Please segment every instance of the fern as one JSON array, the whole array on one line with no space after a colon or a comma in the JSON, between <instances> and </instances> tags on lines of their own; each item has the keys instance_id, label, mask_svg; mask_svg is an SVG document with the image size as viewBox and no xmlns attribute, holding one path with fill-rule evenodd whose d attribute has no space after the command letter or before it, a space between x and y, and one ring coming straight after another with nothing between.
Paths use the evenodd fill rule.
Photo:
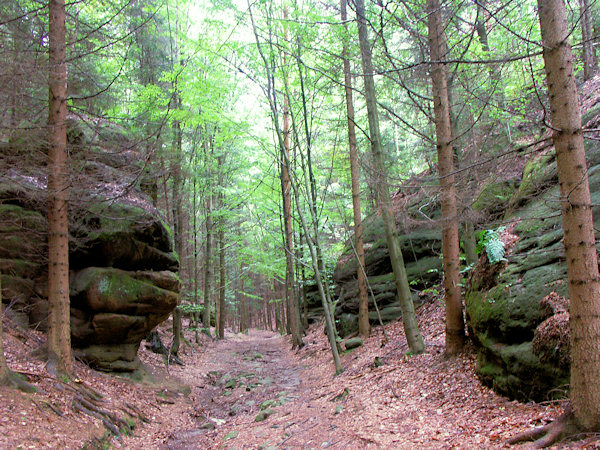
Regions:
<instances>
[{"instance_id":1,"label":"fern","mask_svg":"<svg viewBox=\"0 0 600 450\"><path fill-rule=\"evenodd\" d=\"M504 257L505 251L505 247L503 243L500 238L500 234L503 230L502 227L497 230L488 230L486 231L484 240L482 244L485 248L490 264L494 264L501 261L507 261Z\"/></svg>"}]
</instances>

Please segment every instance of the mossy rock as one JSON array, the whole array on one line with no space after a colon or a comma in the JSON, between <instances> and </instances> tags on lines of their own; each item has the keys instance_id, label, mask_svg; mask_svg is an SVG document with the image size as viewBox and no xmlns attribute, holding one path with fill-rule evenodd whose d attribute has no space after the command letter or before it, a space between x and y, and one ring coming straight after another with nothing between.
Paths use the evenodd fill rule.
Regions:
<instances>
[{"instance_id":1,"label":"mossy rock","mask_svg":"<svg viewBox=\"0 0 600 450\"><path fill-rule=\"evenodd\" d=\"M409 283L413 283L415 286L422 287L430 286L438 282L440 278L443 269L442 264L442 259L438 256L424 256L413 262L406 264L406 270Z\"/></svg>"},{"instance_id":2,"label":"mossy rock","mask_svg":"<svg viewBox=\"0 0 600 450\"><path fill-rule=\"evenodd\" d=\"M86 267L90 265L120 268L126 270L150 270L159 271L166 270L173 271L177 270L179 263L174 253L163 252L155 247L132 237L130 233L125 231L116 233L104 232L97 235L94 240L74 251L71 259L75 268Z\"/></svg>"},{"instance_id":3,"label":"mossy rock","mask_svg":"<svg viewBox=\"0 0 600 450\"><path fill-rule=\"evenodd\" d=\"M502 209L507 204L514 194L515 188L514 180L507 180L509 181L492 182L485 185L483 187L477 196L472 205L473 210L478 211L486 211L489 213L494 213Z\"/></svg>"},{"instance_id":4,"label":"mossy rock","mask_svg":"<svg viewBox=\"0 0 600 450\"><path fill-rule=\"evenodd\" d=\"M35 296L34 281L28 278L24 278L17 276L5 274L0 274L2 282L2 301L5 303L13 303L13 309L22 309L28 306L30 297Z\"/></svg>"},{"instance_id":5,"label":"mossy rock","mask_svg":"<svg viewBox=\"0 0 600 450\"><path fill-rule=\"evenodd\" d=\"M363 222L365 249L365 259L367 276L377 276L391 272L391 267L383 223L380 217L376 215L371 215ZM399 241L404 260L407 267L413 262L429 257L438 256L441 252L441 235L438 229L422 227L422 228L399 235ZM352 246L348 242L338 261L334 274L334 279L337 283L356 277L358 267Z\"/></svg>"},{"instance_id":6,"label":"mossy rock","mask_svg":"<svg viewBox=\"0 0 600 450\"><path fill-rule=\"evenodd\" d=\"M123 314L109 313L99 313L94 315L91 323L94 334L94 343L99 344L111 344L117 342L121 342L125 344L138 343L146 336L150 328L148 322L148 317Z\"/></svg>"},{"instance_id":7,"label":"mossy rock","mask_svg":"<svg viewBox=\"0 0 600 450\"><path fill-rule=\"evenodd\" d=\"M555 184L550 182L557 179L557 171L554 151L539 155L534 155L526 164L522 175L521 182L516 196L512 199L511 204L518 206L536 194Z\"/></svg>"},{"instance_id":8,"label":"mossy rock","mask_svg":"<svg viewBox=\"0 0 600 450\"><path fill-rule=\"evenodd\" d=\"M92 345L82 348L74 348L74 355L87 363L92 367L98 370L114 372L134 372L140 368L141 363L137 356L137 352L139 347L139 343L137 344Z\"/></svg>"},{"instance_id":9,"label":"mossy rock","mask_svg":"<svg viewBox=\"0 0 600 450\"><path fill-rule=\"evenodd\" d=\"M386 323L396 320L402 317L402 310L400 306L397 305L393 306L389 306L384 308L380 308L381 320ZM369 311L369 321L374 324L379 324L379 316L376 311L377 310L373 309Z\"/></svg>"},{"instance_id":10,"label":"mossy rock","mask_svg":"<svg viewBox=\"0 0 600 450\"><path fill-rule=\"evenodd\" d=\"M47 229L48 228L47 221L44 216L37 212L17 205L9 204L0 204L0 258L13 259L24 259L32 263L36 263L43 260Z\"/></svg>"},{"instance_id":11,"label":"mossy rock","mask_svg":"<svg viewBox=\"0 0 600 450\"><path fill-rule=\"evenodd\" d=\"M566 268L564 263L557 263L531 268L524 272L503 273L500 277L496 285L486 292L480 292L477 285L472 286L465 296L466 309L470 328L474 331L476 336L484 333L507 343L516 343L531 340L536 327L546 318L542 313L538 302L547 295L554 291L564 294L566 289L566 283L555 283L566 276Z\"/></svg>"},{"instance_id":12,"label":"mossy rock","mask_svg":"<svg viewBox=\"0 0 600 450\"><path fill-rule=\"evenodd\" d=\"M552 364L542 363L538 357L533 353L531 341L510 345L488 341L486 345L486 350L478 354L478 373L481 381L503 395L523 401L540 401L551 400L554 395L553 388L569 384L569 371Z\"/></svg>"},{"instance_id":13,"label":"mossy rock","mask_svg":"<svg viewBox=\"0 0 600 450\"><path fill-rule=\"evenodd\" d=\"M181 286L181 281L177 273L169 271L139 271L129 274L137 280L148 282L159 288L179 293Z\"/></svg>"},{"instance_id":14,"label":"mossy rock","mask_svg":"<svg viewBox=\"0 0 600 450\"><path fill-rule=\"evenodd\" d=\"M139 363L133 360L130 353L134 347L136 352L140 342L153 328L165 319L178 303L178 293L160 288L148 282L136 279L127 272L112 268L96 268L92 267L79 272L73 278L71 284L71 330L73 346L78 350L86 361L103 370L130 371L136 370ZM118 355L122 350L125 355Z\"/></svg>"},{"instance_id":15,"label":"mossy rock","mask_svg":"<svg viewBox=\"0 0 600 450\"><path fill-rule=\"evenodd\" d=\"M351 350L359 347L363 345L363 341L360 337L357 337L346 340L344 344L346 350Z\"/></svg>"},{"instance_id":16,"label":"mossy rock","mask_svg":"<svg viewBox=\"0 0 600 450\"><path fill-rule=\"evenodd\" d=\"M342 313L337 320L337 328L338 334L342 337L347 336L357 331L358 331L358 314Z\"/></svg>"},{"instance_id":17,"label":"mossy rock","mask_svg":"<svg viewBox=\"0 0 600 450\"><path fill-rule=\"evenodd\" d=\"M113 268L105 268L91 267L78 272L71 283L72 306L97 312L106 312L139 315L167 315L176 307L178 300L178 295L174 292L162 289L150 283L133 278L128 272Z\"/></svg>"},{"instance_id":18,"label":"mossy rock","mask_svg":"<svg viewBox=\"0 0 600 450\"><path fill-rule=\"evenodd\" d=\"M264 421L269 417L275 413L276 412L272 409L267 409L260 412L259 413L255 418L255 422L260 422Z\"/></svg>"},{"instance_id":19,"label":"mossy rock","mask_svg":"<svg viewBox=\"0 0 600 450\"><path fill-rule=\"evenodd\" d=\"M506 267L498 272L492 282L476 277L477 269L471 279L471 287L465 297L467 320L471 334L478 346L478 372L483 381L502 394L522 400L547 400L553 396L556 388L568 383L569 370L565 363L558 364L550 359L541 361L532 348L534 334L540 325L548 320L548 312L542 309L539 302L551 292L555 292L562 296L568 296L565 250L561 240L563 236L559 190L556 181L556 166L552 152L533 157L525 168L521 185L505 217L505 221L516 220L511 232L519 237L507 258ZM596 142L585 142L589 168L588 172L593 205L600 205L600 145ZM600 207L593 206L594 222L600 221Z\"/></svg>"}]
</instances>

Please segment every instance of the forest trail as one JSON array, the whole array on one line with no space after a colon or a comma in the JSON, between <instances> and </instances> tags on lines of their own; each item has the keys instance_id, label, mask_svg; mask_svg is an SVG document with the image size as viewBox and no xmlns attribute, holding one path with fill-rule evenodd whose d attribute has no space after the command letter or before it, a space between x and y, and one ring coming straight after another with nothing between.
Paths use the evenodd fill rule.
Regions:
<instances>
[{"instance_id":1,"label":"forest trail","mask_svg":"<svg viewBox=\"0 0 600 450\"><path fill-rule=\"evenodd\" d=\"M162 357L141 346L138 355L152 376L152 382L135 382L94 371L77 362L77 383L103 394L102 408L124 418L124 407L129 405L141 414L133 429L119 437L108 434L98 419L72 409L72 392L57 389L62 385L45 372L43 361L27 356L40 343L25 339L11 326L7 342L11 357L10 364L41 391L30 396L8 388L0 389L0 448L83 448L170 449L288 449L331 448L335 449L490 448L505 447L505 440L528 427L546 424L561 413L562 403L539 404L510 401L481 384L475 374L476 356L472 346L456 358L444 358L444 309L435 302L428 302L418 310L419 325L426 343L426 353L419 355L408 355L401 322L386 324L387 344L380 328L375 328L362 347L340 355L345 372L336 376L322 322L312 325L306 332L303 349L293 351L288 337L256 329L244 334L226 333L226 340L214 340L201 334L201 345L183 345L179 352L184 364L165 367ZM598 437L591 437L587 442L561 443L561 448L598 448ZM162 341L168 343L171 336L169 322L158 328ZM194 332L186 328L186 342L194 342ZM56 410L46 408L51 403Z\"/></svg>"},{"instance_id":2,"label":"forest trail","mask_svg":"<svg viewBox=\"0 0 600 450\"><path fill-rule=\"evenodd\" d=\"M312 387L319 380L313 376L315 368L300 359L290 348L289 339L275 333L251 329L246 335L228 333L224 341L210 341L196 356L193 362L188 360L179 377L192 388L189 397L189 414L195 417L195 425L184 429L172 429L161 449L196 449L219 448L228 444L237 448L320 448L336 447L343 439L345 447L361 447L361 440L340 433L339 426L331 423L330 417L341 411L340 407L314 393Z\"/></svg>"},{"instance_id":3,"label":"forest trail","mask_svg":"<svg viewBox=\"0 0 600 450\"><path fill-rule=\"evenodd\" d=\"M545 424L558 415L561 408L560 402L547 405L518 403L499 396L478 381L474 373L475 355L472 349L450 361L443 356L443 309L433 303L420 310L419 321L426 340L427 350L423 355L408 356L401 323L386 325L389 341L383 346L381 328L376 328L363 347L341 355L345 372L336 377L322 324L312 325L304 339L305 347L297 351L291 351L289 339L270 332L252 330L246 335L228 333L223 341L210 340L203 336L203 345L182 355L186 366L171 366L170 374L191 388L188 396L166 392L166 399L153 416L151 423L136 428L134 435L124 438L124 448L191 449L236 448L300 448L305 449L320 448L351 449L366 448L503 448L505 440L527 427ZM152 354L145 352L142 358L147 365Z\"/></svg>"},{"instance_id":4,"label":"forest trail","mask_svg":"<svg viewBox=\"0 0 600 450\"><path fill-rule=\"evenodd\" d=\"M242 423L246 434L253 424L261 424L255 420L261 412L265 420L284 404L297 399L300 391L302 367L289 356L288 344L279 334L251 329L247 335L228 334L225 340L213 342L202 355L202 364L188 365L184 381L190 382L192 407L198 416L199 426L188 430L173 430L173 434L166 443L166 448L175 449L210 448L218 445L215 439L219 434L214 428L228 423L235 417L237 423ZM266 445L277 445L276 439ZM268 437L274 438L276 433L269 433Z\"/></svg>"}]
</instances>

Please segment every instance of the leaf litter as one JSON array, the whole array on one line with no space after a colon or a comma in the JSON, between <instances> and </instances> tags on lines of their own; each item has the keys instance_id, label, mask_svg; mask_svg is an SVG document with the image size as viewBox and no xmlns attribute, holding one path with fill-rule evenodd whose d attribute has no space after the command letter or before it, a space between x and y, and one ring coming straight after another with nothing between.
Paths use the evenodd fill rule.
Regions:
<instances>
[{"instance_id":1,"label":"leaf litter","mask_svg":"<svg viewBox=\"0 0 600 450\"><path fill-rule=\"evenodd\" d=\"M476 375L476 352L470 344L456 359L444 357L444 308L434 299L418 309L419 322L426 344L426 353L419 355L408 355L401 321L385 325L389 340L384 346L382 329L376 327L362 346L342 355L343 373L335 377L323 324L312 324L304 337L305 347L292 352L288 337L265 331L251 330L247 335L228 332L224 341L216 341L202 335L201 346L184 346L180 353L184 366L170 365L167 372L162 357L148 351L142 343L139 356L151 375L144 383L136 383L94 371L77 361L74 375L79 382L104 395L104 408L136 423L133 432L119 439L109 435L99 419L73 410L71 391L57 389L58 382L47 373L44 363L30 355L45 339L42 333L20 330L5 319L5 344L9 368L23 374L39 390L35 394L26 394L0 386L0 448L80 448L103 439L101 445L135 449L280 448L508 448L506 440L527 428L547 424L562 412L563 402L521 403L501 397L480 383ZM586 440L560 443L559 448L600 448L600 437L590 436ZM158 331L166 343L170 339L166 322ZM186 331L186 340L193 342L194 332ZM255 420L269 410L264 420Z\"/></svg>"}]
</instances>

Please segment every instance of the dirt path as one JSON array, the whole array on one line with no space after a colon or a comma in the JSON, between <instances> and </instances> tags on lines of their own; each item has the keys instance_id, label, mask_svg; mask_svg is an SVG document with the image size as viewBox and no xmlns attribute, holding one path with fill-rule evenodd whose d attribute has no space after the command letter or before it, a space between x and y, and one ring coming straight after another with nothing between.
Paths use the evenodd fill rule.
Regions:
<instances>
[{"instance_id":1,"label":"dirt path","mask_svg":"<svg viewBox=\"0 0 600 450\"><path fill-rule=\"evenodd\" d=\"M191 392L192 408L199 424L191 429L175 431L166 443L166 448L173 449L211 448L217 447L218 428L232 421L239 423L251 424L275 414L277 409L287 403L297 399L300 390L302 367L290 357L288 345L280 336L273 333L251 330L247 336L228 335L226 340L214 342L202 356L202 364L191 366L187 364L188 369L184 381L191 382ZM229 435L233 439L234 432Z\"/></svg>"},{"instance_id":2,"label":"dirt path","mask_svg":"<svg viewBox=\"0 0 600 450\"><path fill-rule=\"evenodd\" d=\"M341 355L345 372L336 377L322 324L313 325L304 339L306 345L301 351L291 351L288 338L271 333L253 330L247 335L228 334L225 341L205 341L200 349L183 355L185 366L170 367L171 374L190 387L189 395L167 391L148 406L150 423L142 425L124 440L124 448L191 449L303 449L326 448L342 449L469 448L502 448L506 439L527 428L547 423L561 412L561 404L522 404L499 396L479 383L475 374L476 356L472 350L450 360L444 358L444 311L433 303L420 310L420 326L426 340L427 352L417 356L408 356L401 324L397 322L386 327L389 340L384 347L381 329L375 329L361 348Z\"/></svg>"},{"instance_id":3,"label":"dirt path","mask_svg":"<svg viewBox=\"0 0 600 450\"><path fill-rule=\"evenodd\" d=\"M73 393L57 387L62 385L46 372L44 362L31 357L31 350L39 346L39 340L27 339L12 326L6 340L10 368L26 375L39 389L38 394L26 395L8 388L0 389L0 448L103 448L150 449L316 449L506 448L505 440L528 428L546 424L562 412L562 403L524 404L501 397L480 383L475 374L476 356L472 348L453 359L444 358L444 310L433 301L419 309L419 325L425 339L427 351L420 355L408 355L401 322L386 325L388 340L385 344L381 328L375 328L363 346L341 356L344 372L336 377L323 324L313 324L304 338L305 347L298 351L291 351L289 339L272 333L253 330L247 335L228 334L222 342L203 337L200 345L183 345L180 355L185 365L165 367L162 356L152 353L142 345L138 354L152 375L150 382L136 382L96 372L77 361L77 382L102 394L101 408L134 424L135 428L120 437L108 434L98 419L72 408ZM600 448L600 435L590 435L585 441L561 442L559 448ZM172 335L166 324L158 330L166 343ZM186 340L194 342L194 333L186 329Z\"/></svg>"}]
</instances>

